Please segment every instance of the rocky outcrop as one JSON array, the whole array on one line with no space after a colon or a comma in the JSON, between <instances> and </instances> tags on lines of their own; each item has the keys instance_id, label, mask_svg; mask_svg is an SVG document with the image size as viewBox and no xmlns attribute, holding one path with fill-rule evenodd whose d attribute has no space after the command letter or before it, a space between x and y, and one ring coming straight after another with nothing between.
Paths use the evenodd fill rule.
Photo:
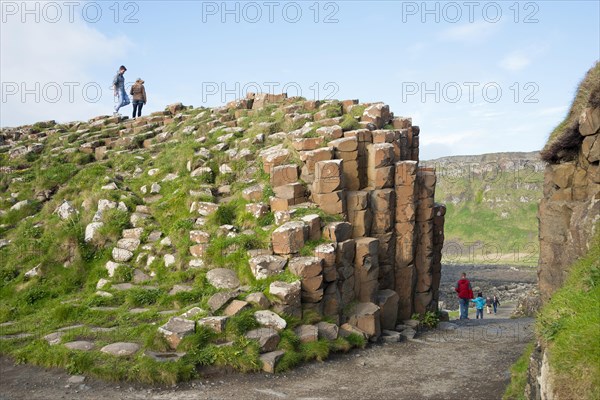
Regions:
<instances>
[{"instance_id":1,"label":"rocky outcrop","mask_svg":"<svg viewBox=\"0 0 600 400\"><path fill-rule=\"evenodd\" d=\"M538 216L539 222L540 256L538 270L539 287L543 303L547 302L556 290L562 287L573 263L588 252L600 220L600 82L600 62L588 72L581 86L567 118L553 134L542 152L542 158L548 162L545 173L543 198L540 202ZM552 369L543 341L540 340L530 359L529 373L526 391L527 398L533 400L546 400L555 399Z\"/></svg>"},{"instance_id":2,"label":"rocky outcrop","mask_svg":"<svg viewBox=\"0 0 600 400\"><path fill-rule=\"evenodd\" d=\"M174 351L187 338L208 329L228 336L243 335L259 343L265 370L273 371L282 353L276 351L280 340L293 333L303 342L330 340L353 333L374 341L399 337L390 331L413 314L437 310L445 207L434 202L436 171L419 165L419 128L408 118L395 116L388 105L381 103L360 104L357 100L310 101L280 95L252 94L216 109L195 109L178 104L136 120L102 115L87 122L70 123L24 135L25 127L3 129L1 149L17 162L35 158L84 157L77 167L83 169L97 160L104 170L87 198L78 198L74 190L48 192L43 201L51 204L62 224L82 224L88 249L106 248L95 295L100 300L119 304L124 297L150 305L159 292L170 299L156 303L158 309L167 304L190 310L177 317L169 310L158 311L162 317L155 327ZM22 214L37 207L37 202L15 196L6 212ZM188 159L165 163L162 156L172 150ZM288 326L287 317L314 321L311 325ZM251 332L240 332L248 317L257 324ZM160 283L166 273L175 279L167 289ZM151 310L137 305L128 312L141 314ZM139 349L128 345L124 353L133 354ZM185 152L174 151L191 141ZM2 236L1 247L12 246ZM61 199L52 200L53 193L60 193ZM127 162L112 163L117 158Z\"/></svg>"}]
</instances>

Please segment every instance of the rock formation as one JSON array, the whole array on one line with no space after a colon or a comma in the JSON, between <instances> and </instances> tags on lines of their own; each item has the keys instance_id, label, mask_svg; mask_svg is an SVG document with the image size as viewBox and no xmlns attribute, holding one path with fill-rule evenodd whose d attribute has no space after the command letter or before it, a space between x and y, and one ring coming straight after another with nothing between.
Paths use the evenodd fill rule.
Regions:
<instances>
[{"instance_id":1,"label":"rock formation","mask_svg":"<svg viewBox=\"0 0 600 400\"><path fill-rule=\"evenodd\" d=\"M394 330L397 321L410 319L413 314L437 310L445 207L434 202L436 170L419 166L419 128L408 118L395 116L384 103L361 104L357 101L312 101L280 95L250 94L221 108L196 110L178 103L135 121L120 117L101 116L84 123L56 124L53 120L30 127L6 128L0 132L0 149L12 160L35 159L56 136L61 145L48 150L49 157L70 157L76 153L107 166L117 157L133 154L143 163L148 152L155 157L181 140L194 139L192 156L186 160L186 169L165 171L149 162L150 168L133 166L106 179L97 190L108 195L85 200L81 206L64 199L52 209L64 220L79 218L85 223L85 242L89 246L112 246L105 264L107 272L95 295L111 299L115 291L139 290L158 291L157 264L169 271L179 269L211 269L202 277L215 291L204 300L210 311L193 304L182 304L192 309L161 322L159 331L174 350L200 327L224 333L229 319L255 308L254 317L262 327L247 333L246 337L259 341L266 370L272 370L282 354L274 353L280 338L276 331L287 328L279 313L299 317L311 312L337 322L298 326L294 331L303 342L355 332L376 341L384 330ZM233 268L216 261L233 253L248 261L244 268L257 281L288 271L298 278L295 283L275 279L264 293L249 293L248 279L237 275ZM165 198L183 182L193 181L194 187L179 194L189 219L177 222L177 233L184 229L183 238L170 235L161 226L170 216ZM257 246L216 248L229 239L258 237L260 232L268 232L268 243ZM111 213L125 213L129 226L109 241L105 236ZM193 282L181 282L165 290L171 297L194 291ZM234 216L240 203L248 222L242 224ZM46 193L43 202L52 201L54 193ZM218 156L220 166L210 160ZM3 167L8 175L13 167ZM148 183L139 184L142 176Z\"/></svg>"},{"instance_id":2,"label":"rock formation","mask_svg":"<svg viewBox=\"0 0 600 400\"><path fill-rule=\"evenodd\" d=\"M562 286L573 262L587 253L600 219L600 62L590 71L582 82L569 114L564 122L556 129L542 152L542 159L548 163L545 173L544 192L539 208L539 224L540 256L538 269L539 287L543 302L549 300L554 292ZM552 378L552 367L549 363L545 349L539 344L531 356L526 394L529 399L553 399Z\"/></svg>"}]
</instances>

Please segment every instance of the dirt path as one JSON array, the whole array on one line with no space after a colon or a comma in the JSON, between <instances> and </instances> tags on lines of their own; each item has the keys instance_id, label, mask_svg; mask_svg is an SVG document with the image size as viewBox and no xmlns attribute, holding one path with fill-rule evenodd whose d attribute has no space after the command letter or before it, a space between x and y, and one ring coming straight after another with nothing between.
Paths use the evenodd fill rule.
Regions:
<instances>
[{"instance_id":1,"label":"dirt path","mask_svg":"<svg viewBox=\"0 0 600 400\"><path fill-rule=\"evenodd\" d=\"M348 354L338 355L323 363L312 363L282 375L253 374L249 375L234 374L215 376L170 388L149 387L137 385L108 383L87 378L84 383L68 383L69 375L59 370L49 370L28 366L14 366L9 359L0 358L0 400L32 399L106 399L182 400L193 399L345 399L408 399L412 400L437 399L457 400L462 399L500 399L509 379L509 367L518 358L527 342L532 338L532 319L508 319L512 306L504 305L496 316L486 314L484 320L452 321L457 328L453 330L437 330L423 333L414 341L370 346L364 350L355 350Z\"/></svg>"}]
</instances>

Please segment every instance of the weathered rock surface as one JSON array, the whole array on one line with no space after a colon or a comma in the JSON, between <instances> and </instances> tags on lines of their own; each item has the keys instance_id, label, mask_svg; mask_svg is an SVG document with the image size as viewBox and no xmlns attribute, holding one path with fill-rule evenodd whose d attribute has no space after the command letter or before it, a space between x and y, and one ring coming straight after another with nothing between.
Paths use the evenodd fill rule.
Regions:
<instances>
[{"instance_id":1,"label":"weathered rock surface","mask_svg":"<svg viewBox=\"0 0 600 400\"><path fill-rule=\"evenodd\" d=\"M233 270L222 268L217 268L209 271L206 275L208 282L215 287L219 289L235 289L240 286L240 282L236 274Z\"/></svg>"},{"instance_id":2,"label":"weathered rock surface","mask_svg":"<svg viewBox=\"0 0 600 400\"><path fill-rule=\"evenodd\" d=\"M132 355L140 349L140 345L135 343L121 342L110 344L105 346L100 349L101 352L117 356L127 356Z\"/></svg>"}]
</instances>

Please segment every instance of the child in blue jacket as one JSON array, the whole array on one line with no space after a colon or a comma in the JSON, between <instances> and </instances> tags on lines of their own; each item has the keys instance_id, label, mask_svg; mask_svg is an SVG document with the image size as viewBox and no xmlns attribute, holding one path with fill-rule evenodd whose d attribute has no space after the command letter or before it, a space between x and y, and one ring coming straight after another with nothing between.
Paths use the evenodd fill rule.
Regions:
<instances>
[{"instance_id":1,"label":"child in blue jacket","mask_svg":"<svg viewBox=\"0 0 600 400\"><path fill-rule=\"evenodd\" d=\"M480 319L479 318L483 319L483 310L486 304L486 300L487 299L483 298L481 291L477 294L477 298L471 300L471 302L475 303L476 309L476 319Z\"/></svg>"}]
</instances>

